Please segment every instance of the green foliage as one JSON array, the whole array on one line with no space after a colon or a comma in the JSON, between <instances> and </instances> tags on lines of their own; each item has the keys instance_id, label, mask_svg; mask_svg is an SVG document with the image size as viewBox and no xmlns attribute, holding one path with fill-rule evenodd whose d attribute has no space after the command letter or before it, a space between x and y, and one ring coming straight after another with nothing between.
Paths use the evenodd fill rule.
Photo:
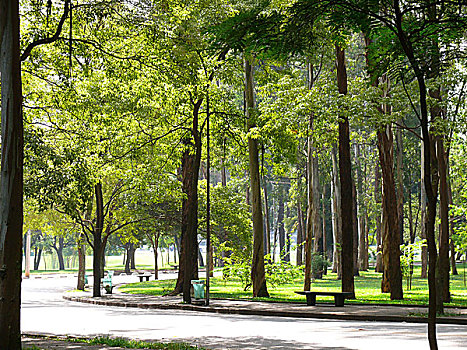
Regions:
<instances>
[{"instance_id":1,"label":"green foliage","mask_svg":"<svg viewBox=\"0 0 467 350\"><path fill-rule=\"evenodd\" d=\"M131 340L123 338L117 337L116 338L110 337L97 337L88 339L84 338L69 338L65 340L70 341L78 343L84 343L96 345L106 345L114 347L119 347L133 349L150 349L173 350L203 350L204 348L196 346L192 346L186 343L178 343L174 342L170 343L150 342L135 340Z\"/></svg>"}]
</instances>

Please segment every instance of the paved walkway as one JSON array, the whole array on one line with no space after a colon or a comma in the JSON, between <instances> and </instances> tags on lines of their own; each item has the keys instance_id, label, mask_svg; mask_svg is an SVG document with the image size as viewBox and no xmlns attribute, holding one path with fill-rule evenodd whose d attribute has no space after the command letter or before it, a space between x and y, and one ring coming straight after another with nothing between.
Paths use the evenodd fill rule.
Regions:
<instances>
[{"instance_id":1,"label":"paved walkway","mask_svg":"<svg viewBox=\"0 0 467 350\"><path fill-rule=\"evenodd\" d=\"M377 321L426 323L426 318L419 316L427 313L427 307L405 306L371 305L363 305L347 304L343 307L335 307L333 303L319 303L315 306L307 306L305 302L299 303L244 301L220 299L211 299L209 306L182 303L182 296L157 296L133 295L121 293L116 289L112 295L104 295L99 298L93 298L90 292L74 292L66 293L63 297L67 300L100 305L149 309L173 309L224 314L232 314L289 317L302 318L333 319L367 321ZM467 308L446 308L445 312L450 316L437 318L439 324L454 324L467 325Z\"/></svg>"}]
</instances>

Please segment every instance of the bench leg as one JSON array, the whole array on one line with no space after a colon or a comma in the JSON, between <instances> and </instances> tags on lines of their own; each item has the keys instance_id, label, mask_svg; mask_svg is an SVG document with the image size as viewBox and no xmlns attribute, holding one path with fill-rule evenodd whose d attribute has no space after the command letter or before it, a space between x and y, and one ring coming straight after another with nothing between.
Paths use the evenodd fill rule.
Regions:
<instances>
[{"instance_id":1,"label":"bench leg","mask_svg":"<svg viewBox=\"0 0 467 350\"><path fill-rule=\"evenodd\" d=\"M148 280L149 282L149 276L145 276L147 282Z\"/></svg>"},{"instance_id":2,"label":"bench leg","mask_svg":"<svg viewBox=\"0 0 467 350\"><path fill-rule=\"evenodd\" d=\"M344 296L340 295L335 295L335 306L338 307L343 307L344 305L344 300L345 300Z\"/></svg>"},{"instance_id":3,"label":"bench leg","mask_svg":"<svg viewBox=\"0 0 467 350\"><path fill-rule=\"evenodd\" d=\"M143 277L139 276L140 282L143 282Z\"/></svg>"},{"instance_id":4,"label":"bench leg","mask_svg":"<svg viewBox=\"0 0 467 350\"><path fill-rule=\"evenodd\" d=\"M316 295L307 294L306 297L307 301L307 305L310 306L315 306L316 302Z\"/></svg>"}]
</instances>

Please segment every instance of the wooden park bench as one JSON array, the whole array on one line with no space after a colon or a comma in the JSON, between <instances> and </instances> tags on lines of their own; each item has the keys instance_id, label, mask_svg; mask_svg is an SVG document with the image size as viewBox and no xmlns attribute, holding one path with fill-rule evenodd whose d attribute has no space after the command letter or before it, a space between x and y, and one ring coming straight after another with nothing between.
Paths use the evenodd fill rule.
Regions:
<instances>
[{"instance_id":1,"label":"wooden park bench","mask_svg":"<svg viewBox=\"0 0 467 350\"><path fill-rule=\"evenodd\" d=\"M139 277L140 282L143 282L143 279L146 279L146 281L149 281L149 279L151 276L151 274L138 274L137 277Z\"/></svg>"},{"instance_id":2,"label":"wooden park bench","mask_svg":"<svg viewBox=\"0 0 467 350\"><path fill-rule=\"evenodd\" d=\"M329 292L323 291L325 292L315 291L296 291L294 292L298 294L305 295L306 297L308 307L309 306L314 306L316 303L316 297L317 295L328 296L334 296L335 306L339 307L343 307L344 306L344 302L346 298L350 298L353 294L349 292Z\"/></svg>"}]
</instances>

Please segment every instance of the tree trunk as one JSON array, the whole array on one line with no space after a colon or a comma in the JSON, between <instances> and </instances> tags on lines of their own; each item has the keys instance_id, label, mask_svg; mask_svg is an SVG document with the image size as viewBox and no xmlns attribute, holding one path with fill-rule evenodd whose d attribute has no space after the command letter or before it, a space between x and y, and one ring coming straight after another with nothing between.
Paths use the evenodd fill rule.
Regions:
<instances>
[{"instance_id":1,"label":"tree trunk","mask_svg":"<svg viewBox=\"0 0 467 350\"><path fill-rule=\"evenodd\" d=\"M191 303L191 280L198 279L198 243L197 239L198 217L198 181L201 157L202 147L201 138L198 131L199 109L203 100L199 100L194 104L193 115L193 124L191 130L191 137L187 137L183 142L185 147L182 157L182 191L185 195L182 204L182 213L181 236L179 270L176 286L170 294L175 295L183 291L183 301L187 303Z\"/></svg>"},{"instance_id":2,"label":"tree trunk","mask_svg":"<svg viewBox=\"0 0 467 350\"><path fill-rule=\"evenodd\" d=\"M56 251L59 264L59 270L65 270L65 266L63 253L64 243L64 239L63 237L59 237L58 247L55 249Z\"/></svg>"},{"instance_id":3,"label":"tree trunk","mask_svg":"<svg viewBox=\"0 0 467 350\"><path fill-rule=\"evenodd\" d=\"M422 141L421 148L421 192L420 196L421 208L421 227L420 236L423 241L427 239L426 231L427 209L427 200L425 187L424 183L425 179L425 167L424 162L425 164L424 146ZM427 245L423 245L421 253L421 278L427 278L428 272L428 250Z\"/></svg>"},{"instance_id":4,"label":"tree trunk","mask_svg":"<svg viewBox=\"0 0 467 350\"><path fill-rule=\"evenodd\" d=\"M352 293L355 299L353 264L353 239L354 233L352 221L353 215L352 192L352 176L350 150L350 130L348 117L344 115L339 117L339 167L341 194L341 209L342 231L342 248L341 252L342 264L342 291ZM339 93L343 95L347 95L347 77L345 61L345 51L336 44L337 78L337 82Z\"/></svg>"},{"instance_id":5,"label":"tree trunk","mask_svg":"<svg viewBox=\"0 0 467 350\"><path fill-rule=\"evenodd\" d=\"M450 264L449 259L449 207L447 169L447 155L445 151L443 136L436 136L437 154L437 167L439 175L439 188L440 202L439 213L440 217L439 244L439 257L436 268L437 300L437 313L444 313L443 302L450 302L449 277L449 268ZM435 105L430 108L430 112L432 120L436 120L441 118L441 107ZM439 87L438 89L429 91L429 96L441 102L441 93Z\"/></svg>"},{"instance_id":6,"label":"tree trunk","mask_svg":"<svg viewBox=\"0 0 467 350\"><path fill-rule=\"evenodd\" d=\"M102 249L102 235L104 223L104 213L102 187L102 183L97 183L95 186L96 210L96 222L95 227L93 233L93 297L100 297L101 295L100 283L101 279Z\"/></svg>"},{"instance_id":7,"label":"tree trunk","mask_svg":"<svg viewBox=\"0 0 467 350\"><path fill-rule=\"evenodd\" d=\"M314 116L312 111L309 117L308 127L307 150L306 170L307 198L306 234L305 253L305 267L304 290L309 291L311 286L312 262L313 234L313 157L313 120ZM313 65L310 61L308 64L308 73L309 89L313 87L314 79Z\"/></svg>"},{"instance_id":8,"label":"tree trunk","mask_svg":"<svg viewBox=\"0 0 467 350\"><path fill-rule=\"evenodd\" d=\"M36 272L39 268L40 263L41 259L42 249L40 248L35 247L34 252L34 269Z\"/></svg>"},{"instance_id":9,"label":"tree trunk","mask_svg":"<svg viewBox=\"0 0 467 350\"><path fill-rule=\"evenodd\" d=\"M342 233L342 221L340 213L341 192L338 169L337 152L336 145L333 143L331 155L332 159L332 183L333 183L332 187L333 191L332 196L332 207L333 235L334 239L333 252L333 272L337 273L338 279L342 279L342 269L341 256L340 249L341 251Z\"/></svg>"},{"instance_id":10,"label":"tree trunk","mask_svg":"<svg viewBox=\"0 0 467 350\"><path fill-rule=\"evenodd\" d=\"M284 217L284 195L283 191L284 191L283 187L281 186L279 190L279 193L278 216L277 220L278 224L279 246L280 256L280 260L282 261L286 261L285 239Z\"/></svg>"},{"instance_id":11,"label":"tree trunk","mask_svg":"<svg viewBox=\"0 0 467 350\"><path fill-rule=\"evenodd\" d=\"M130 264L130 268L134 270L135 269L136 269L135 259L135 255L136 247L134 243L132 243L130 247L129 256Z\"/></svg>"},{"instance_id":12,"label":"tree trunk","mask_svg":"<svg viewBox=\"0 0 467 350\"><path fill-rule=\"evenodd\" d=\"M376 242L377 246L376 257L375 272L383 273L384 269L382 255L382 219L383 215L382 214L376 214L375 221L376 219ZM378 208L382 208L381 182L381 176L380 167L377 163L375 166L375 183L374 190L375 202Z\"/></svg>"},{"instance_id":13,"label":"tree trunk","mask_svg":"<svg viewBox=\"0 0 467 350\"><path fill-rule=\"evenodd\" d=\"M382 171L383 183L383 228L382 233L383 251L383 265L384 267L382 285L382 292L391 292L391 300L398 300L403 299L402 284L402 276L400 266L400 241L397 206L397 202L393 168L394 164L393 159L393 140L391 127L387 126L384 130L378 130L378 139L379 157Z\"/></svg>"},{"instance_id":14,"label":"tree trunk","mask_svg":"<svg viewBox=\"0 0 467 350\"><path fill-rule=\"evenodd\" d=\"M423 172L424 176L423 180L427 201L427 217L424 223L428 247L428 261L429 269L428 274L429 296L428 329L428 338L431 350L437 349L436 324L436 305L437 301L436 294L436 284L435 267L437 263L437 251L435 239L435 228L437 197L437 187L432 185L437 182L437 174L431 167L432 153L434 149L429 130L427 96L427 89L424 74L414 54L414 49L411 42L403 28L402 21L402 17L399 0L395 0L394 4L397 33L398 38L402 48L408 59L417 79L419 90L420 123L421 127L424 153L423 160Z\"/></svg>"},{"instance_id":15,"label":"tree trunk","mask_svg":"<svg viewBox=\"0 0 467 350\"><path fill-rule=\"evenodd\" d=\"M265 243L264 241L265 249L265 254L270 254L271 252L271 245L270 232L271 228L270 225L269 208L268 201L268 197L267 182L263 172L263 174L262 178L264 197L264 207L265 229ZM264 145L262 148L262 166L264 170Z\"/></svg>"},{"instance_id":16,"label":"tree trunk","mask_svg":"<svg viewBox=\"0 0 467 350\"><path fill-rule=\"evenodd\" d=\"M456 265L455 250L453 238L454 233L453 216L451 216L450 219L450 259L452 275L458 275L457 267ZM452 196L451 185L449 181L448 183L448 193L449 205L453 205L453 200ZM449 164L447 161L448 171L448 179L450 178L449 175Z\"/></svg>"},{"instance_id":17,"label":"tree trunk","mask_svg":"<svg viewBox=\"0 0 467 350\"><path fill-rule=\"evenodd\" d=\"M397 128L396 133L396 166L397 188L397 207L399 222L398 220L399 228L399 243L402 244L404 243L404 195L403 172L403 143L402 132L401 128ZM402 121L398 122L402 125Z\"/></svg>"},{"instance_id":18,"label":"tree trunk","mask_svg":"<svg viewBox=\"0 0 467 350\"><path fill-rule=\"evenodd\" d=\"M261 193L259 167L258 140L249 136L248 140L249 162L252 209L253 229L253 253L251 273L251 278L253 286L253 297L269 297L266 284L264 261L263 234L263 224L261 200ZM249 130L255 127L254 114L255 105L254 88L254 69L250 62L245 57L244 62L246 116Z\"/></svg>"},{"instance_id":19,"label":"tree trunk","mask_svg":"<svg viewBox=\"0 0 467 350\"><path fill-rule=\"evenodd\" d=\"M159 238L160 234L156 233L155 233L152 240L151 240L153 248L154 262L154 268L155 280L158 280L158 270L159 272L158 265L158 256Z\"/></svg>"},{"instance_id":20,"label":"tree trunk","mask_svg":"<svg viewBox=\"0 0 467 350\"><path fill-rule=\"evenodd\" d=\"M313 233L314 238L313 251L320 254L323 252L322 247L322 238L323 236L321 223L320 218L320 199L321 195L320 191L319 174L319 170L318 157L316 154L312 159L312 207L313 205L312 211Z\"/></svg>"},{"instance_id":21,"label":"tree trunk","mask_svg":"<svg viewBox=\"0 0 467 350\"><path fill-rule=\"evenodd\" d=\"M357 186L358 222L359 229L358 250L358 265L359 270L366 271L367 269L368 256L366 242L366 229L365 225L366 221L366 206L363 199L364 196L363 191L363 179L361 161L361 152L359 144L355 144L355 157L357 181Z\"/></svg>"},{"instance_id":22,"label":"tree trunk","mask_svg":"<svg viewBox=\"0 0 467 350\"><path fill-rule=\"evenodd\" d=\"M77 244L78 246L78 274L77 289L80 290L84 290L85 286L85 275L86 271L85 268L86 246L84 240L84 235L82 232L79 236Z\"/></svg>"},{"instance_id":23,"label":"tree trunk","mask_svg":"<svg viewBox=\"0 0 467 350\"><path fill-rule=\"evenodd\" d=\"M302 255L303 249L302 245L303 241L303 213L301 208L300 199L298 199L297 202L297 219L298 223L297 232L297 244L296 265L300 267L303 263L303 257Z\"/></svg>"},{"instance_id":24,"label":"tree trunk","mask_svg":"<svg viewBox=\"0 0 467 350\"><path fill-rule=\"evenodd\" d=\"M126 274L130 274L131 273L130 264L130 248L132 244L128 242L125 246L126 256L127 257L125 263L125 272Z\"/></svg>"},{"instance_id":25,"label":"tree trunk","mask_svg":"<svg viewBox=\"0 0 467 350\"><path fill-rule=\"evenodd\" d=\"M358 263L358 249L359 245L358 234L358 217L357 198L357 194L356 185L354 180L352 177L352 206L353 218L352 222L353 228L353 272L354 276L359 276Z\"/></svg>"},{"instance_id":26,"label":"tree trunk","mask_svg":"<svg viewBox=\"0 0 467 350\"><path fill-rule=\"evenodd\" d=\"M19 11L18 1L3 1L1 2L0 23L0 42L1 106L1 171L0 190L1 206L0 210L1 218L0 241L0 349L21 349L20 319L22 256L23 197L23 143L22 96L20 54Z\"/></svg>"}]
</instances>

